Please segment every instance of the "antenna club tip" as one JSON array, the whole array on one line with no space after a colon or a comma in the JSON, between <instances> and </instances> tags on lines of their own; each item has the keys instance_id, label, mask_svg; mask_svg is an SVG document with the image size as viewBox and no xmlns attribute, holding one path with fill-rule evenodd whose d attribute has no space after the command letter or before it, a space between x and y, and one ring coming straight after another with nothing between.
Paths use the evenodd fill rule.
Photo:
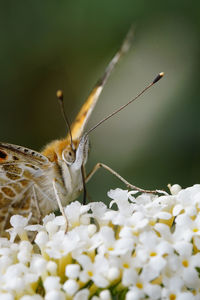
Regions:
<instances>
[{"instance_id":1,"label":"antenna club tip","mask_svg":"<svg viewBox=\"0 0 200 300\"><path fill-rule=\"evenodd\" d=\"M63 100L63 91L61 90L57 90L56 95L59 100Z\"/></svg>"},{"instance_id":2,"label":"antenna club tip","mask_svg":"<svg viewBox=\"0 0 200 300\"><path fill-rule=\"evenodd\" d=\"M160 72L153 81L152 84L154 84L160 80L164 75L164 72Z\"/></svg>"}]
</instances>

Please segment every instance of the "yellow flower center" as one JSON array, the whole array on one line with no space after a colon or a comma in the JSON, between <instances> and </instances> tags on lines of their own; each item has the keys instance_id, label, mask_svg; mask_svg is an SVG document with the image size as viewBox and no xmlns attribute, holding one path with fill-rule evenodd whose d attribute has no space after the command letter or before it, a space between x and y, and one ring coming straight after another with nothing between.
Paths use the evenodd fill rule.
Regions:
<instances>
[{"instance_id":1,"label":"yellow flower center","mask_svg":"<svg viewBox=\"0 0 200 300\"><path fill-rule=\"evenodd\" d=\"M149 223L150 226L154 226L156 222L155 220L150 220Z\"/></svg>"},{"instance_id":2,"label":"yellow flower center","mask_svg":"<svg viewBox=\"0 0 200 300\"><path fill-rule=\"evenodd\" d=\"M133 233L133 236L139 236L139 232L137 231L133 231L132 235Z\"/></svg>"},{"instance_id":3,"label":"yellow flower center","mask_svg":"<svg viewBox=\"0 0 200 300\"><path fill-rule=\"evenodd\" d=\"M193 231L194 232L198 232L200 230L198 228L194 228Z\"/></svg>"},{"instance_id":4,"label":"yellow flower center","mask_svg":"<svg viewBox=\"0 0 200 300\"><path fill-rule=\"evenodd\" d=\"M157 255L157 253L155 252L151 252L150 255L152 257Z\"/></svg>"},{"instance_id":5,"label":"yellow flower center","mask_svg":"<svg viewBox=\"0 0 200 300\"><path fill-rule=\"evenodd\" d=\"M109 251L113 251L115 249L113 247L109 247L108 250Z\"/></svg>"},{"instance_id":6,"label":"yellow flower center","mask_svg":"<svg viewBox=\"0 0 200 300\"><path fill-rule=\"evenodd\" d=\"M93 275L93 272L91 271L89 271L87 272L90 277L94 276Z\"/></svg>"},{"instance_id":7,"label":"yellow flower center","mask_svg":"<svg viewBox=\"0 0 200 300\"><path fill-rule=\"evenodd\" d=\"M171 300L175 300L176 299L176 295L174 294L170 294L169 299Z\"/></svg>"},{"instance_id":8,"label":"yellow flower center","mask_svg":"<svg viewBox=\"0 0 200 300\"><path fill-rule=\"evenodd\" d=\"M182 263L182 264L184 267L188 267L189 264L187 260L183 260Z\"/></svg>"},{"instance_id":9,"label":"yellow flower center","mask_svg":"<svg viewBox=\"0 0 200 300\"><path fill-rule=\"evenodd\" d=\"M143 288L143 284L139 282L137 283L136 284L136 285L138 289L142 289Z\"/></svg>"},{"instance_id":10,"label":"yellow flower center","mask_svg":"<svg viewBox=\"0 0 200 300\"><path fill-rule=\"evenodd\" d=\"M123 266L123 267L128 269L130 267L128 263L124 263Z\"/></svg>"}]
</instances>

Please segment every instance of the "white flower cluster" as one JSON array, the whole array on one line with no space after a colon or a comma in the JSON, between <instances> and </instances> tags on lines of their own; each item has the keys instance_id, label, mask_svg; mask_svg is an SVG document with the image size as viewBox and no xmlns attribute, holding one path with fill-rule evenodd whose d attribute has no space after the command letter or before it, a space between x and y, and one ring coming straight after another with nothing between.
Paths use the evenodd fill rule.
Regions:
<instances>
[{"instance_id":1,"label":"white flower cluster","mask_svg":"<svg viewBox=\"0 0 200 300\"><path fill-rule=\"evenodd\" d=\"M43 218L43 225L28 225L29 218L16 215L11 218L10 239L0 237L0 300L7 300L65 300L69 299L82 300L90 299L95 300L125 299L130 300L144 299L195 300L200 299L200 184L183 190L177 185L170 187L171 194L160 195L144 194L136 196L137 192L118 189L109 191L108 195L112 200L109 208L101 202L82 205L78 202L73 202L64 209L69 222L68 233L64 232L66 228L64 217L51 214ZM31 230L35 235L34 242L29 241L28 234ZM21 242L15 242L17 235Z\"/></svg>"}]
</instances>

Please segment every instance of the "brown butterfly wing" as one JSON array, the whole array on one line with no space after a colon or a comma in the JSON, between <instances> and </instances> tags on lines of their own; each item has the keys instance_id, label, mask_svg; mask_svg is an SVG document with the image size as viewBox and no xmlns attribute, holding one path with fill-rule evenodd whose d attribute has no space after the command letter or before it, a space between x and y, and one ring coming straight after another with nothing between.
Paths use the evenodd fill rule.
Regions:
<instances>
[{"instance_id":1,"label":"brown butterfly wing","mask_svg":"<svg viewBox=\"0 0 200 300\"><path fill-rule=\"evenodd\" d=\"M132 42L133 36L133 27L131 27L126 36L120 48L116 54L114 56L106 68L102 76L97 82L95 86L89 95L89 96L81 108L81 109L71 127L71 131L73 140L81 139L80 138L92 112L106 83L111 73L118 62L122 56L124 54L128 51ZM70 139L70 136L68 133L67 139L71 140Z\"/></svg>"},{"instance_id":2,"label":"brown butterfly wing","mask_svg":"<svg viewBox=\"0 0 200 300\"><path fill-rule=\"evenodd\" d=\"M4 232L6 228L10 227L9 221L10 217L14 214L18 214L26 216L32 211L32 223L38 222L39 215L34 192L34 187L37 183L38 179L44 175L50 164L47 158L39 153L24 147L4 143L0 143L0 233Z\"/></svg>"}]
</instances>

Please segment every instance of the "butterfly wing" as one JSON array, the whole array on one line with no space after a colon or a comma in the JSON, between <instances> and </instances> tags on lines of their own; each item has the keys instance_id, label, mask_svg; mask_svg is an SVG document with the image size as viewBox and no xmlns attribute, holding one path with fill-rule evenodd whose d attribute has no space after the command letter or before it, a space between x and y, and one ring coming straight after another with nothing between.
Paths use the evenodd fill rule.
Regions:
<instances>
[{"instance_id":1,"label":"butterfly wing","mask_svg":"<svg viewBox=\"0 0 200 300\"><path fill-rule=\"evenodd\" d=\"M121 46L119 50L114 56L106 68L102 76L97 82L95 86L89 95L89 96L81 108L81 109L71 127L71 131L73 140L81 139L80 138L83 133L85 127L93 110L106 83L112 71L122 56L124 54L129 50L133 37L133 28L131 27ZM70 135L68 133L67 139L69 140L70 139Z\"/></svg>"},{"instance_id":2,"label":"butterfly wing","mask_svg":"<svg viewBox=\"0 0 200 300\"><path fill-rule=\"evenodd\" d=\"M3 233L6 228L10 227L9 222L10 216L14 214L18 214L26 216L32 211L32 223L38 222L40 215L38 208L36 196L36 191L35 187L37 187L38 183L46 174L45 172L47 171L51 164L47 158L39 153L30 149L6 143L0 143L0 233Z\"/></svg>"}]
</instances>

